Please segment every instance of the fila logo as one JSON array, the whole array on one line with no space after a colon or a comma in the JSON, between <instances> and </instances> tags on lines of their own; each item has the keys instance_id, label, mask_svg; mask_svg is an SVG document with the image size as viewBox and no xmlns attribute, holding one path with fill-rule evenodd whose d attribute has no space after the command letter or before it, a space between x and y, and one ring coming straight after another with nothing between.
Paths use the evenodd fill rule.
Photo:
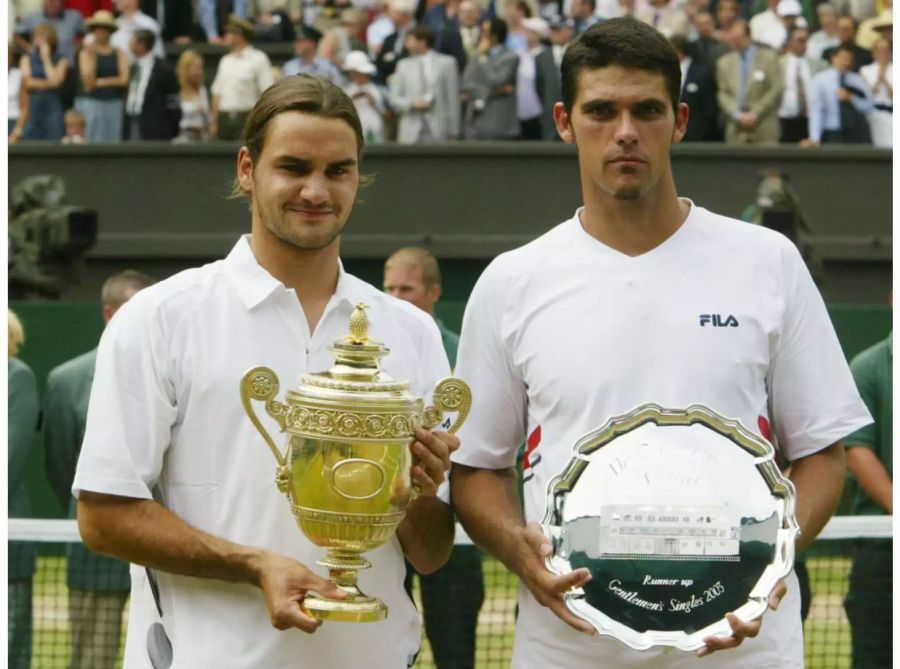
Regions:
<instances>
[{"instance_id":1,"label":"fila logo","mask_svg":"<svg viewBox=\"0 0 900 669\"><path fill-rule=\"evenodd\" d=\"M723 317L719 314L701 314L699 317L701 328L710 323L713 327L738 327L739 325L737 320L733 315L729 315L723 319Z\"/></svg>"}]
</instances>

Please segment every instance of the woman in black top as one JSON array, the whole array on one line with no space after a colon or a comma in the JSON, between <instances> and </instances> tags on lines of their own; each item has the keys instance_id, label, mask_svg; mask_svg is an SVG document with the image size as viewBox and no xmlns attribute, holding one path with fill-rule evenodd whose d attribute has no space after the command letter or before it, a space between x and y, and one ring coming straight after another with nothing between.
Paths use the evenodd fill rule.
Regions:
<instances>
[{"instance_id":1,"label":"woman in black top","mask_svg":"<svg viewBox=\"0 0 900 669\"><path fill-rule=\"evenodd\" d=\"M113 15L107 11L101 10L96 12L86 24L94 38L79 51L78 62L81 88L76 107L86 118L86 139L89 143L120 142L123 136L123 126L125 93L129 80L129 71L127 55L110 44L110 37L117 27Z\"/></svg>"}]
</instances>

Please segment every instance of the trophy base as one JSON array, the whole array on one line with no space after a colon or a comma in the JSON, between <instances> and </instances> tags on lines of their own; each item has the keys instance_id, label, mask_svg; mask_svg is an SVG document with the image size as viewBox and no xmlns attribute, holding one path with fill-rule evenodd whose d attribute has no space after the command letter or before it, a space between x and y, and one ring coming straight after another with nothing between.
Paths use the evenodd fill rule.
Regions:
<instances>
[{"instance_id":1,"label":"trophy base","mask_svg":"<svg viewBox=\"0 0 900 669\"><path fill-rule=\"evenodd\" d=\"M302 608L306 614L318 620L344 622L373 622L384 620L389 612L386 606L380 599L367 596L354 589L356 592L350 591L347 599L339 600L324 598L309 592L303 600Z\"/></svg>"}]
</instances>

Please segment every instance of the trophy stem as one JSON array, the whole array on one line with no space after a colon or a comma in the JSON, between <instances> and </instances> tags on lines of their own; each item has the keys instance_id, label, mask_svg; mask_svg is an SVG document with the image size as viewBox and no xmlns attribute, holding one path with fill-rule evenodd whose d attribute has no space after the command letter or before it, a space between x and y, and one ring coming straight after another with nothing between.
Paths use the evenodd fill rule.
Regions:
<instances>
[{"instance_id":1,"label":"trophy stem","mask_svg":"<svg viewBox=\"0 0 900 669\"><path fill-rule=\"evenodd\" d=\"M358 554L329 551L326 557L316 563L328 568L330 580L349 595L346 599L338 600L325 598L315 593L308 593L304 600L302 607L307 614L319 620L350 622L373 622L385 619L387 615L387 607L380 599L368 596L361 592L358 586L358 572L372 565Z\"/></svg>"}]
</instances>

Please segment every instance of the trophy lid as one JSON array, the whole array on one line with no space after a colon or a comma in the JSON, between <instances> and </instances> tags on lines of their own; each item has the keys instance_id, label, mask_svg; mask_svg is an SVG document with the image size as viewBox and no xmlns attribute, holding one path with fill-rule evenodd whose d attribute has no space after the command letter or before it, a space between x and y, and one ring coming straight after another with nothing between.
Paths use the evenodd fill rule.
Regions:
<instances>
[{"instance_id":1,"label":"trophy lid","mask_svg":"<svg viewBox=\"0 0 900 669\"><path fill-rule=\"evenodd\" d=\"M388 400L392 404L417 404L422 402L408 392L409 382L392 378L380 368L379 360L389 354L390 350L381 343L368 337L369 320L366 311L368 306L359 302L354 308L349 321L349 334L333 342L330 350L336 359L328 372L303 374L299 390L290 393L292 401L302 400L303 396L322 398L323 394L334 401L344 397L354 402L362 399L360 395L383 402Z\"/></svg>"}]
</instances>

